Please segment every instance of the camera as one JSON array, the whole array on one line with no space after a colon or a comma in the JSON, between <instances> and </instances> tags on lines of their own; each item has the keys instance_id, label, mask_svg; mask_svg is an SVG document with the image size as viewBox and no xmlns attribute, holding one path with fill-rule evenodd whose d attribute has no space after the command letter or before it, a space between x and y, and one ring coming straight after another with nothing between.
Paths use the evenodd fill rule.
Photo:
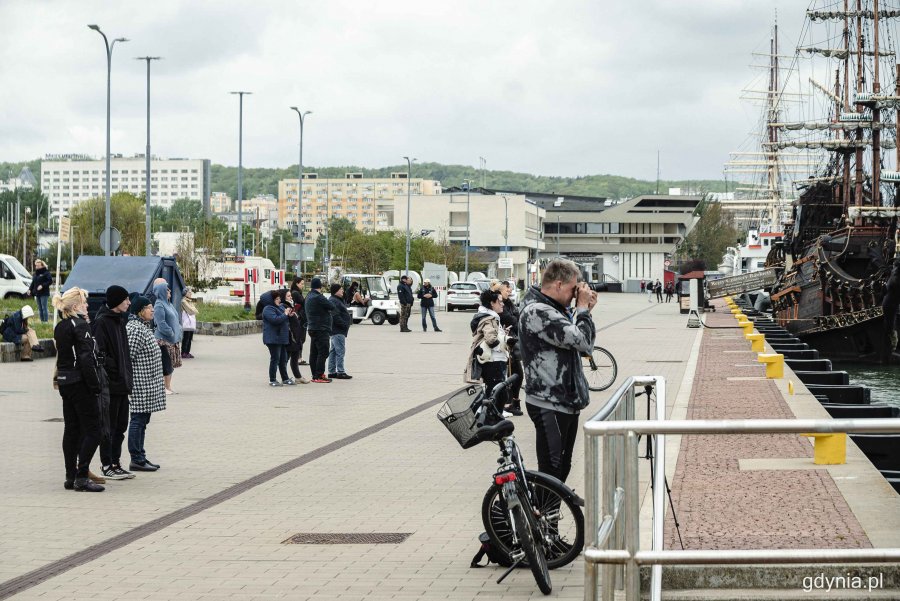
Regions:
<instances>
[{"instance_id":1,"label":"camera","mask_svg":"<svg viewBox=\"0 0 900 601\"><path fill-rule=\"evenodd\" d=\"M596 282L587 282L583 280L579 280L579 283L585 283L592 291L597 292L608 292L608 284L604 283Z\"/></svg>"}]
</instances>

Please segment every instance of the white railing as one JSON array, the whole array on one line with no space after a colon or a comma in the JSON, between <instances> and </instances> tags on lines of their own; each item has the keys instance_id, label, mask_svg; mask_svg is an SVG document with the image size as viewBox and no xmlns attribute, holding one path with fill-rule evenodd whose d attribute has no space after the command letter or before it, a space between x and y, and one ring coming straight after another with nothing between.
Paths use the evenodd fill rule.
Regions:
<instances>
[{"instance_id":1,"label":"white railing","mask_svg":"<svg viewBox=\"0 0 900 601\"><path fill-rule=\"evenodd\" d=\"M638 601L640 597L639 566L651 565L651 601L661 599L661 565L723 565L827 563L883 563L900 561L900 548L860 549L662 550L662 533L664 510L664 435L711 434L895 433L900 431L900 419L789 419L665 421L665 390L663 377L630 377L602 409L584 425L586 453L586 497L585 600L598 600L598 564L603 564L602 599L612 601L616 588L624 588L626 601ZM640 494L638 480L638 441L641 434L655 438L656 454L653 460L653 550L640 550ZM635 388L653 384L657 386L657 420L634 421ZM597 470L599 437L603 437L603 470Z\"/></svg>"}]
</instances>

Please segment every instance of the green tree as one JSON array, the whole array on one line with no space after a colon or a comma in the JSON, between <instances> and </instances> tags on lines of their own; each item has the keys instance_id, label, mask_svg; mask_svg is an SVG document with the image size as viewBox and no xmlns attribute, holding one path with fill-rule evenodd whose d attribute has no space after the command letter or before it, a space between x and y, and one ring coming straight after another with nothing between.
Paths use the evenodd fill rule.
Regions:
<instances>
[{"instance_id":1,"label":"green tree","mask_svg":"<svg viewBox=\"0 0 900 601\"><path fill-rule=\"evenodd\" d=\"M718 265L728 246L733 246L738 238L739 234L730 217L723 209L719 203L706 200L699 204L694 214L700 217L698 221L679 246L676 253L681 260L702 260L706 265L708 269L713 269Z\"/></svg>"},{"instance_id":2,"label":"green tree","mask_svg":"<svg viewBox=\"0 0 900 601\"><path fill-rule=\"evenodd\" d=\"M144 201L139 197L127 192L119 192L112 195L110 205L112 226L120 231L121 237L120 254L145 255L145 212ZM103 254L99 241L105 225L105 198L96 197L78 203L70 210L70 214L76 257L83 254L96 255Z\"/></svg>"}]
</instances>

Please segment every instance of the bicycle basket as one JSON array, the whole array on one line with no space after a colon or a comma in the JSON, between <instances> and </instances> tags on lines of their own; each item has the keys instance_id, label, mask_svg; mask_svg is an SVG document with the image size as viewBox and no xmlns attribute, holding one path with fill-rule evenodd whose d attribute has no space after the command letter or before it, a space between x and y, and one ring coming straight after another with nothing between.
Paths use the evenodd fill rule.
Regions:
<instances>
[{"instance_id":1,"label":"bicycle basket","mask_svg":"<svg viewBox=\"0 0 900 601\"><path fill-rule=\"evenodd\" d=\"M484 396L482 386L472 385L459 391L449 398L439 410L437 414L438 418L458 442L463 449L467 449L481 442L476 436L478 429L476 425L476 412Z\"/></svg>"}]
</instances>

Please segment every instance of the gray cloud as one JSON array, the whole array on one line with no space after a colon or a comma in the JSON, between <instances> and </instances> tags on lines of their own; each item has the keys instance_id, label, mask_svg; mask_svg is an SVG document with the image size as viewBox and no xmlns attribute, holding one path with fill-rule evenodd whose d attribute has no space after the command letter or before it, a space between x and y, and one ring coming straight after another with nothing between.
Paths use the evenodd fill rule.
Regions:
<instances>
[{"instance_id":1,"label":"gray cloud","mask_svg":"<svg viewBox=\"0 0 900 601\"><path fill-rule=\"evenodd\" d=\"M784 27L783 48L792 48L806 8L786 0L645 0L641 2L462 0L440 2L323 0L246 3L162 0L151 3L127 3L6 0L0 4L0 21L7 25L0 41L0 60L6 85L0 87L0 160L26 159L52 152L104 153L106 59L100 38L85 25L96 21L108 34L133 40L115 49L113 73L113 152L142 152L145 142L145 66L132 58L146 53L165 57L153 66L153 151L164 156L190 156L232 165L237 163L237 99L227 93L238 88L255 92L244 100L244 158L248 166L283 166L296 162L298 126L291 104L314 111L307 123L304 157L306 164L395 165L405 153L427 161L477 164L479 155L488 158L488 167L557 175L574 175L603 172L646 178L655 177L656 149L661 148L664 178L719 177L727 154L743 142L753 114L739 104L740 89L753 77L750 52L765 50L775 8Z\"/></svg>"}]
</instances>

